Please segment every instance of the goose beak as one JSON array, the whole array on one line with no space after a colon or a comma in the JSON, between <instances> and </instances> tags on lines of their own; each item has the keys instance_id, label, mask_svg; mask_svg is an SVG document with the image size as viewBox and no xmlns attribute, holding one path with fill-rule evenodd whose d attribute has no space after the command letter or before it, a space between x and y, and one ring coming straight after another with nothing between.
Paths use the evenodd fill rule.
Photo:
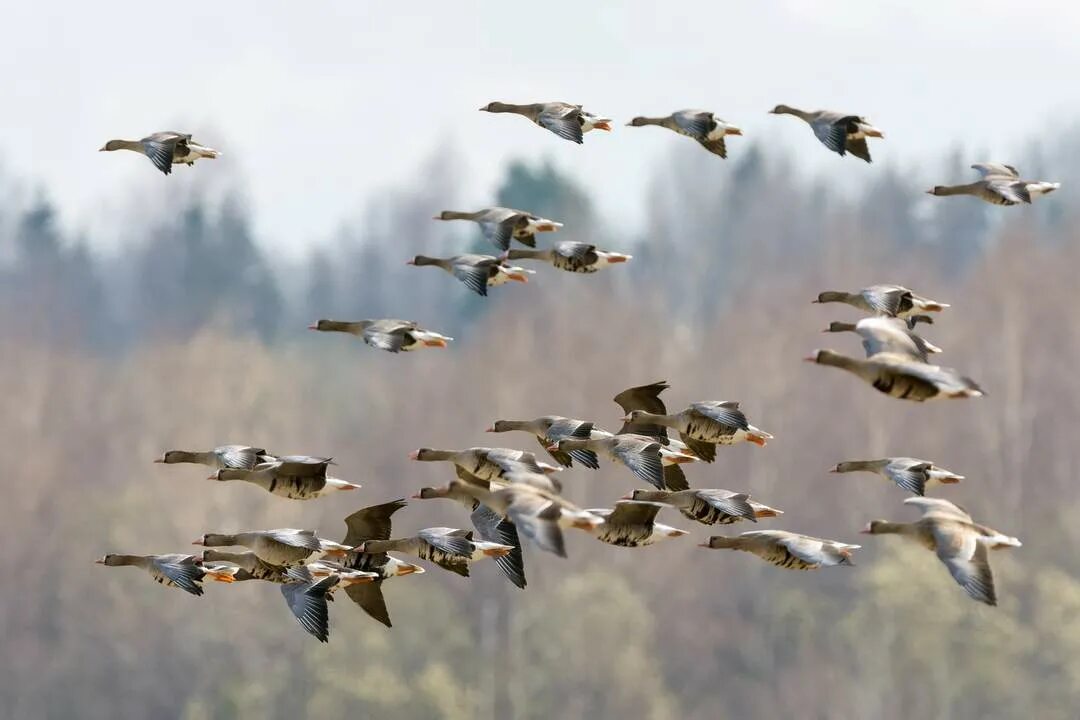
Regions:
<instances>
[{"instance_id":1,"label":"goose beak","mask_svg":"<svg viewBox=\"0 0 1080 720\"><path fill-rule=\"evenodd\" d=\"M100 564L104 565L105 564L105 560L103 558L99 558L94 561L95 564Z\"/></svg>"},{"instance_id":2,"label":"goose beak","mask_svg":"<svg viewBox=\"0 0 1080 720\"><path fill-rule=\"evenodd\" d=\"M509 279L518 282L524 283L528 283L528 279L526 275L522 274L515 273L508 275Z\"/></svg>"},{"instance_id":3,"label":"goose beak","mask_svg":"<svg viewBox=\"0 0 1080 720\"><path fill-rule=\"evenodd\" d=\"M207 477L208 480L217 480L219 476L215 473L208 476Z\"/></svg>"},{"instance_id":4,"label":"goose beak","mask_svg":"<svg viewBox=\"0 0 1080 720\"><path fill-rule=\"evenodd\" d=\"M496 432L495 427L494 425L487 427L484 432L488 433L492 433Z\"/></svg>"},{"instance_id":5,"label":"goose beak","mask_svg":"<svg viewBox=\"0 0 1080 720\"><path fill-rule=\"evenodd\" d=\"M199 538L197 539L191 543L193 545L202 546L206 545L203 538Z\"/></svg>"},{"instance_id":6,"label":"goose beak","mask_svg":"<svg viewBox=\"0 0 1080 720\"><path fill-rule=\"evenodd\" d=\"M609 122L601 122L597 123L594 123L593 128L597 129L611 132L611 126Z\"/></svg>"},{"instance_id":7,"label":"goose beak","mask_svg":"<svg viewBox=\"0 0 1080 720\"><path fill-rule=\"evenodd\" d=\"M707 542L703 542L705 543L699 543L697 547L701 547L711 549L711 545Z\"/></svg>"},{"instance_id":8,"label":"goose beak","mask_svg":"<svg viewBox=\"0 0 1080 720\"><path fill-rule=\"evenodd\" d=\"M318 330L318 325L314 323L312 325L311 323L308 327L309 330Z\"/></svg>"},{"instance_id":9,"label":"goose beak","mask_svg":"<svg viewBox=\"0 0 1080 720\"><path fill-rule=\"evenodd\" d=\"M818 361L817 360L816 356L808 356L801 359L805 362L815 363Z\"/></svg>"},{"instance_id":10,"label":"goose beak","mask_svg":"<svg viewBox=\"0 0 1080 720\"><path fill-rule=\"evenodd\" d=\"M632 491L627 493L620 497L621 500L632 500L633 498L633 493Z\"/></svg>"},{"instance_id":11,"label":"goose beak","mask_svg":"<svg viewBox=\"0 0 1080 720\"><path fill-rule=\"evenodd\" d=\"M864 528L860 530L860 534L872 534L872 531L871 524L868 523Z\"/></svg>"},{"instance_id":12,"label":"goose beak","mask_svg":"<svg viewBox=\"0 0 1080 720\"><path fill-rule=\"evenodd\" d=\"M930 190L925 191L925 194L929 194L933 195L935 194L933 190L932 189Z\"/></svg>"},{"instance_id":13,"label":"goose beak","mask_svg":"<svg viewBox=\"0 0 1080 720\"><path fill-rule=\"evenodd\" d=\"M162 458L157 458L153 460L153 463L162 464L164 463L164 459Z\"/></svg>"},{"instance_id":14,"label":"goose beak","mask_svg":"<svg viewBox=\"0 0 1080 720\"><path fill-rule=\"evenodd\" d=\"M620 419L624 422L631 422L631 418L630 414L626 414Z\"/></svg>"},{"instance_id":15,"label":"goose beak","mask_svg":"<svg viewBox=\"0 0 1080 720\"><path fill-rule=\"evenodd\" d=\"M730 127L726 130L726 134L739 136L743 136L743 131L737 127Z\"/></svg>"},{"instance_id":16,"label":"goose beak","mask_svg":"<svg viewBox=\"0 0 1080 720\"><path fill-rule=\"evenodd\" d=\"M415 265L415 261L413 260L408 260L404 263L407 265Z\"/></svg>"},{"instance_id":17,"label":"goose beak","mask_svg":"<svg viewBox=\"0 0 1080 720\"><path fill-rule=\"evenodd\" d=\"M411 452L408 457L408 459L413 460L419 460L419 451L418 450Z\"/></svg>"},{"instance_id":18,"label":"goose beak","mask_svg":"<svg viewBox=\"0 0 1080 720\"><path fill-rule=\"evenodd\" d=\"M106 151L106 146L101 146L103 147L99 148L99 152L102 151Z\"/></svg>"}]
</instances>

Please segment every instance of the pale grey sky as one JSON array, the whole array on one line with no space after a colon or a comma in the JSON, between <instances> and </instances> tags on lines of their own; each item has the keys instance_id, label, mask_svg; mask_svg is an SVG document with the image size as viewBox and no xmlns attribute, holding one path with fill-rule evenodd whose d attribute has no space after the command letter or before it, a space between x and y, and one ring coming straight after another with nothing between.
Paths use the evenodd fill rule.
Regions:
<instances>
[{"instance_id":1,"label":"pale grey sky","mask_svg":"<svg viewBox=\"0 0 1080 720\"><path fill-rule=\"evenodd\" d=\"M460 152L460 193L469 207L487 204L507 158L550 158L590 188L604 215L617 223L637 220L651 169L679 138L659 130L621 127L634 114L661 114L689 106L712 109L748 134L728 144L735 159L752 137L796 150L810 168L845 182L858 182L883 164L927 159L959 140L1005 161L1046 124L1080 117L1080 93L1063 80L1080 62L1080 8L1057 0L948 0L827 4L799 0L660 3L630 0L610 4L577 0L394 3L365 0L193 0L167 5L120 0L99 3L38 1L9 4L0 23L0 107L3 113L0 165L54 194L67 227L90 230L103 244L133 232L124 222L133 201L161 202L213 173L222 185L239 184L252 204L260 237L291 257L332 234L342 221L358 219L370 192L417 181L422 162L449 141ZM887 133L873 146L874 167L829 155L796 119L765 114L776 103L865 114ZM615 133L591 133L580 148L515 117L483 114L476 109L494 99L515 102L565 100L617 119ZM223 158L163 176L134 154L99 154L95 150L112 137L136 138L160 129L180 129L225 152Z\"/></svg>"}]
</instances>

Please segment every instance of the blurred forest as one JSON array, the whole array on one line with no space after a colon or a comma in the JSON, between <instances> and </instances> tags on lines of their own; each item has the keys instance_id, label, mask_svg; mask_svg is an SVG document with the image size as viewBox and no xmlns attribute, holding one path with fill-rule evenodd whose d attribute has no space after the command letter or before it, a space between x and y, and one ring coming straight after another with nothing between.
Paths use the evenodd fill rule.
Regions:
<instances>
[{"instance_id":1,"label":"blurred forest","mask_svg":"<svg viewBox=\"0 0 1080 720\"><path fill-rule=\"evenodd\" d=\"M1080 129L1073 129L1047 158L1036 146L1011 158L1030 177L1063 181L1063 189L1029 207L1005 208L923 195L933 183L965 180L978 153L959 149L942 167L867 166L857 188L799 176L792 160L747 143L724 162L681 142L654 172L641 228L597 216L585 189L544 161L511 163L496 197L481 202L457 196L452 152L417 169L417 182L367 199L362 223L345 224L336 238L296 238L314 248L304 263L282 263L260 245L240 189L215 183L213 166L164 180L147 171L146 198L119 221L127 236L114 253L95 252L94 239L62 233L47 190L27 191L34 179L0 177L0 332L3 336L0 431L10 472L3 511L0 714L12 718L234 718L363 717L396 719L551 718L1073 718L1080 706L1080 562L1069 548L1079 541L1080 383L1078 323L1080 255ZM105 570L91 563L106 552L186 552L203 531L306 526L339 540L347 513L449 480L448 466L407 462L411 449L499 444L538 450L528 435L483 435L492 420L564 413L616 430L621 413L610 398L626 386L670 380L669 409L697 399L739 399L753 422L777 436L765 449L745 445L722 449L715 464L687 467L691 485L745 491L787 513L759 524L863 543L854 567L803 573L778 570L748 555L697 548L710 531L666 510L666 522L693 531L690 537L642 549L615 548L569 532L567 560L526 547L527 591L511 588L492 563L477 564L470 581L437 569L385 585L394 627L387 630L342 598L331 607L331 642L324 647L302 633L273 585L210 586L202 599L159 587L133 570ZM880 396L851 377L799 362L816 346L860 353L855 337L820 334L830 320L856 317L853 308L809 304L819 290L859 288L877 282L896 282L953 305L923 334L946 350L941 362L970 374L989 392L982 400L914 405ZM970 601L931 554L894 538L862 538L856 533L870 518L914 519L898 488L870 475L830 475L825 470L840 460L891 455L929 458L968 477L963 484L937 491L1025 545L993 556L1001 607L987 608ZM495 289L485 301L444 274L404 267L413 254L448 255L484 247L473 224L432 222L434 212L492 204L520 207L567 223L557 239L582 239L635 255L631 264L589 277L541 267L528 285ZM210 485L203 468L151 464L165 448L205 449L227 442L336 457L338 476L365 485L360 492L303 503L283 500L242 483ZM349 337L308 333L309 321L383 316L409 318L458 339L448 349L396 356L376 351ZM636 486L624 468L563 472L568 497L587 507L608 504ZM414 502L394 519L401 534L431 525L468 526L461 506L439 500Z\"/></svg>"}]
</instances>

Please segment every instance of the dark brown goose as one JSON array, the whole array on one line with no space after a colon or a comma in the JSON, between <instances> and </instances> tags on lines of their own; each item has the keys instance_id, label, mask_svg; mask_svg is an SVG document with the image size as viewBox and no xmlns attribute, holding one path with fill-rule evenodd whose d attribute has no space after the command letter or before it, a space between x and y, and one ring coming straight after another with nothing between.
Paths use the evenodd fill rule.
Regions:
<instances>
[{"instance_id":1,"label":"dark brown goose","mask_svg":"<svg viewBox=\"0 0 1080 720\"><path fill-rule=\"evenodd\" d=\"M827 303L838 302L847 304L869 313L891 317L911 318L927 312L939 312L951 306L919 295L907 288L899 285L880 284L871 286L855 292L827 291L820 293L813 303Z\"/></svg>"},{"instance_id":2,"label":"dark brown goose","mask_svg":"<svg viewBox=\"0 0 1080 720\"><path fill-rule=\"evenodd\" d=\"M327 476L327 468L333 459L304 456L284 456L273 461L259 464L250 470L227 468L219 470L208 479L220 481L242 481L258 486L272 494L290 499L303 500L313 499L335 491L353 490L360 489L360 485Z\"/></svg>"},{"instance_id":3,"label":"dark brown goose","mask_svg":"<svg viewBox=\"0 0 1080 720\"><path fill-rule=\"evenodd\" d=\"M840 462L829 471L833 473L871 472L881 475L905 490L919 496L924 495L926 486L936 483L949 484L959 483L965 477L938 466L929 461L906 457L891 457L873 460L856 460Z\"/></svg>"},{"instance_id":4,"label":"dark brown goose","mask_svg":"<svg viewBox=\"0 0 1080 720\"><path fill-rule=\"evenodd\" d=\"M563 139L579 144L583 143L583 133L593 129L610 130L610 120L583 111L582 106L559 102L536 103L530 104L514 104L495 101L479 109L491 113L510 113L524 116L543 128L548 130Z\"/></svg>"},{"instance_id":5,"label":"dark brown goose","mask_svg":"<svg viewBox=\"0 0 1080 720\"><path fill-rule=\"evenodd\" d=\"M591 509L587 511L605 519L603 523L592 528L591 532L599 540L608 544L623 547L638 547L650 545L659 541L688 534L686 531L656 522L656 515L665 506L659 503L630 500L622 500L614 504L614 508Z\"/></svg>"},{"instance_id":6,"label":"dark brown goose","mask_svg":"<svg viewBox=\"0 0 1080 720\"><path fill-rule=\"evenodd\" d=\"M315 553L323 553L334 556L341 556L351 548L317 537L314 531L288 528L261 531L248 531L230 534L207 533L192 543L208 547L244 546L252 550L261 559L270 564L289 567L301 564Z\"/></svg>"},{"instance_id":7,"label":"dark brown goose","mask_svg":"<svg viewBox=\"0 0 1080 720\"><path fill-rule=\"evenodd\" d=\"M679 431L682 440L693 454L706 462L714 462L716 445L730 445L745 441L764 446L773 436L749 424L737 401L705 401L694 403L688 408L676 414L656 414L641 410L633 410L623 420L627 422L663 425Z\"/></svg>"},{"instance_id":8,"label":"dark brown goose","mask_svg":"<svg viewBox=\"0 0 1080 720\"><path fill-rule=\"evenodd\" d=\"M995 205L1011 206L1021 203L1031 203L1034 196L1051 193L1060 187L1060 183L1052 182L1023 180L1014 166L999 163L988 162L974 164L970 166L981 174L981 179L972 183L949 186L936 186L926 193L939 196L968 195Z\"/></svg>"}]
</instances>

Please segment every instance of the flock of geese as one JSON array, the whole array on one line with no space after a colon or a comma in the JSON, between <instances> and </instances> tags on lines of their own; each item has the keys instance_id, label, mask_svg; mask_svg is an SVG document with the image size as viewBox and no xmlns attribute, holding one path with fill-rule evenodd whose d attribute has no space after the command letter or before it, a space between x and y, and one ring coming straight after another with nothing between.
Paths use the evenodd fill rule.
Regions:
<instances>
[{"instance_id":1,"label":"flock of geese","mask_svg":"<svg viewBox=\"0 0 1080 720\"><path fill-rule=\"evenodd\" d=\"M747 442L764 447L774 436L752 425L737 401L700 400L670 414L660 396L670 385L663 381L624 390L613 398L623 412L618 432L603 430L593 421L555 415L493 422L488 433L521 432L534 436L553 464L526 450L487 447L447 450L420 448L409 456L415 461L451 463L455 474L445 485L420 488L414 499L449 499L466 508L472 529L436 527L395 534L392 516L407 504L405 498L363 508L345 518L346 531L340 543L317 535L313 530L291 528L204 534L193 543L207 548L201 554L105 555L98 564L139 567L161 584L201 596L205 580L227 583L256 580L277 584L291 612L307 632L325 643L329 636L328 602L340 588L374 620L392 626L381 585L389 579L426 571L390 553L399 553L467 577L472 564L490 558L513 585L526 588L522 538L540 550L566 557L565 531L578 530L615 547L641 547L689 533L656 520L664 508L676 509L685 520L712 526L779 518L784 512L752 499L747 491L690 488L683 465L715 462L718 447ZM805 360L846 370L890 397L915 401L983 396L978 384L956 370L929 362L942 350L914 332L949 306L897 285L882 284L855 291L822 291L814 303L845 303L869 315L855 322L832 321L826 332L852 332L861 337L865 358L820 349ZM932 550L970 597L989 606L997 603L988 550L1021 546L1020 541L975 521L962 507L947 500L924 496L929 486L959 483L964 477L920 458L891 457L838 462L832 473L875 472L914 496L903 500L921 514L917 522L870 521L862 533L903 535ZM407 264L442 268L482 297L491 288L511 281L526 282L534 271L509 264L510 260L540 260L567 272L590 273L631 260L630 255L599 249L585 242L557 242L547 249L536 249L536 235L559 230L564 224L520 210L495 207L472 212L444 211L434 219L474 221L500 255L461 254L445 258L416 255ZM206 451L169 450L154 462L210 466L213 480L246 482L287 500L308 500L361 487L329 475L332 458L272 454L255 446L225 445ZM702 547L744 551L783 568L807 570L852 564L858 545L769 528L707 538ZM559 473L575 465L597 470L601 459L622 466L649 489L632 489L610 507L584 509L565 499ZM349 322L320 319L310 329L354 334L373 347L395 353L448 345L453 338L400 319L372 319ZM871 161L867 140L884 134L861 116L829 111L808 112L780 104L771 113L792 115L806 122L827 149ZM977 163L982 179L966 185L934 187L931 195L969 195L994 204L1015 205L1059 188L1059 183L1024 180L1012 165ZM492 101L480 110L521 115L565 140L580 144L589 130L611 131L613 121L567 103L510 104ZM137 141L111 140L101 150L131 150L145 155L167 176L175 165L220 157L220 152L193 141L190 133L158 132ZM635 117L629 126L660 126L694 139L710 152L726 158L725 138L743 132L708 111L682 110L663 117Z\"/></svg>"}]
</instances>

